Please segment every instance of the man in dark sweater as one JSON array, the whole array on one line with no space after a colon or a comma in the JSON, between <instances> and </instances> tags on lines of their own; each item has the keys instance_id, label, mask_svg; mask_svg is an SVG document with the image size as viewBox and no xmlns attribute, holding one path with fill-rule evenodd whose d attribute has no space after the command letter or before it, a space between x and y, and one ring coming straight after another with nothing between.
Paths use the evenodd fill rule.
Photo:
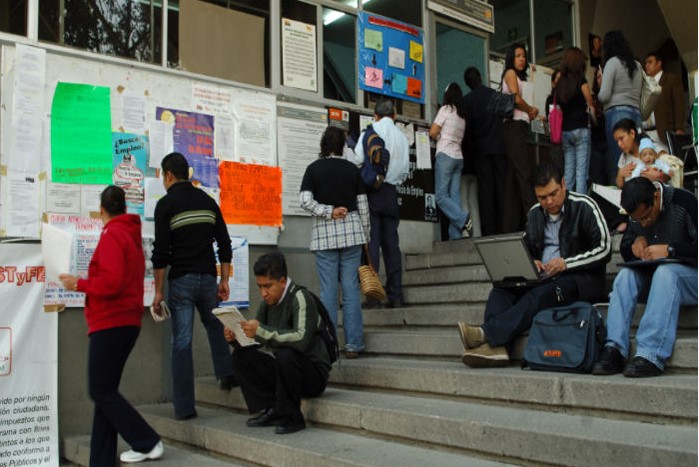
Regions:
<instances>
[{"instance_id":1,"label":"man in dark sweater","mask_svg":"<svg viewBox=\"0 0 699 467\"><path fill-rule=\"evenodd\" d=\"M502 233L502 217L504 210L504 184L507 173L507 163L503 135L503 121L487 111L488 102L495 91L483 85L481 75L478 69L474 67L468 67L464 73L464 81L472 91L463 98L464 107L467 114L467 124L462 151L465 157L469 152L473 153L478 184L478 200L482 235L487 236Z\"/></svg>"},{"instance_id":2,"label":"man in dark sweater","mask_svg":"<svg viewBox=\"0 0 699 467\"><path fill-rule=\"evenodd\" d=\"M175 416L179 421L196 417L194 398L194 376L192 352L192 331L195 306L207 331L216 377L220 379L221 389L229 389L235 385L230 358L230 352L223 335L223 326L211 312L220 300L227 300L230 292L228 283L232 256L231 241L219 207L211 197L190 183L188 162L182 154L170 153L161 162L163 183L167 191L166 195L158 201L155 210L155 238L152 257L155 280L154 312L161 314L166 267L171 266L168 276L169 294L168 303L172 319L172 354L173 398ZM217 271L213 243L217 242L221 273L221 282L217 284Z\"/></svg>"},{"instance_id":3,"label":"man in dark sweater","mask_svg":"<svg viewBox=\"0 0 699 467\"><path fill-rule=\"evenodd\" d=\"M646 377L660 375L673 350L680 305L697 305L697 198L688 191L663 185L643 177L637 177L625 183L621 195L621 205L630 215L630 221L621 243L621 254L626 262L635 262L635 267L623 267L616 277L611 295L607 321L607 338L605 347L593 369L593 374L608 375L623 372L626 377ZM647 294L648 298L644 313L636 333L637 346L635 356L624 366L629 354L630 327L636 310L637 300ZM681 262L669 262L659 265L648 262L662 258L675 258Z\"/></svg>"},{"instance_id":4,"label":"man in dark sweater","mask_svg":"<svg viewBox=\"0 0 699 467\"><path fill-rule=\"evenodd\" d=\"M255 319L240 323L244 333L272 350L274 357L259 350L258 346L243 347L235 345L233 366L250 413L261 412L246 422L247 427L276 426L275 434L290 434L305 428L305 419L300 409L301 397L316 397L322 394L327 384L331 367L328 351L319 331L321 319L313 297L307 290L294 284L288 276L285 258L281 253L274 252L261 256L255 263L253 269L263 301L259 307ZM234 344L235 335L226 327L226 340Z\"/></svg>"}]
</instances>

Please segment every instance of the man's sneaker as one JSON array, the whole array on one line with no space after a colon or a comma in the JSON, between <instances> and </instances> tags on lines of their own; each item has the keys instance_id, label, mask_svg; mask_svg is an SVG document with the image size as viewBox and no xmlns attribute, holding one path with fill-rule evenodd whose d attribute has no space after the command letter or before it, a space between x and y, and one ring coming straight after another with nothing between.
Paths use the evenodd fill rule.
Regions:
<instances>
[{"instance_id":1,"label":"man's sneaker","mask_svg":"<svg viewBox=\"0 0 699 467\"><path fill-rule=\"evenodd\" d=\"M465 238L469 238L473 236L473 222L471 217L470 214L469 214L464 225L462 229L462 237Z\"/></svg>"},{"instance_id":2,"label":"man's sneaker","mask_svg":"<svg viewBox=\"0 0 699 467\"><path fill-rule=\"evenodd\" d=\"M474 326L468 325L463 322L458 322L458 326L461 339L465 349L475 348L481 345L486 342L484 333L483 329L479 326Z\"/></svg>"},{"instance_id":3,"label":"man's sneaker","mask_svg":"<svg viewBox=\"0 0 699 467\"><path fill-rule=\"evenodd\" d=\"M462 362L466 365L473 368L492 367L498 367L507 366L509 363L509 356L504 346L492 347L487 343L484 343L475 348L466 350L462 356Z\"/></svg>"},{"instance_id":4,"label":"man's sneaker","mask_svg":"<svg viewBox=\"0 0 699 467\"><path fill-rule=\"evenodd\" d=\"M624 368L625 360L619 350L611 346L605 346L601 352L599 357L592 370L592 375L611 375L621 373Z\"/></svg>"},{"instance_id":5,"label":"man's sneaker","mask_svg":"<svg viewBox=\"0 0 699 467\"><path fill-rule=\"evenodd\" d=\"M141 462L147 460L154 460L158 459L162 457L164 451L164 447L162 441L159 441L153 448L152 450L146 453L143 453L132 450L127 451L123 452L120 456L120 461L124 463L136 463Z\"/></svg>"}]
</instances>

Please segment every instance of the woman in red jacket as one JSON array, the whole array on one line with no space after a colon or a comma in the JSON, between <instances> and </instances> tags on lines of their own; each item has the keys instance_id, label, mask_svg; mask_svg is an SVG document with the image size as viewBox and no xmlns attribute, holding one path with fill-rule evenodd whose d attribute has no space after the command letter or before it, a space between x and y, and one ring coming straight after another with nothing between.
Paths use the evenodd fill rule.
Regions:
<instances>
[{"instance_id":1,"label":"woman in red jacket","mask_svg":"<svg viewBox=\"0 0 699 467\"><path fill-rule=\"evenodd\" d=\"M123 462L136 462L160 458L163 453L163 446L159 436L125 398L118 391L123 369L140 331L143 306L145 263L142 245L140 217L126 213L125 193L120 187L109 186L101 194L100 214L104 223L104 227L88 268L88 277L84 280L68 274L61 274L60 279L67 290L80 291L86 294L84 312L88 327L89 344L88 363L88 377L89 393L95 405L91 439L90 466L115 466L118 433L131 445L132 450L122 453L119 459Z\"/></svg>"}]
</instances>

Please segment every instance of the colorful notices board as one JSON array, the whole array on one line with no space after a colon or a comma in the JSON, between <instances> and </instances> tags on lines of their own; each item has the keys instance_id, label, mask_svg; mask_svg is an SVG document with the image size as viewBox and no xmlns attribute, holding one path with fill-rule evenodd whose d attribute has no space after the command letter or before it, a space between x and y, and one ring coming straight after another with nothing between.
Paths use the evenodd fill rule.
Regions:
<instances>
[{"instance_id":1,"label":"colorful notices board","mask_svg":"<svg viewBox=\"0 0 699 467\"><path fill-rule=\"evenodd\" d=\"M360 12L358 19L359 82L361 89L372 92L424 104L424 82L425 78L424 55L424 33L422 29L405 23L381 16Z\"/></svg>"},{"instance_id":2,"label":"colorful notices board","mask_svg":"<svg viewBox=\"0 0 699 467\"><path fill-rule=\"evenodd\" d=\"M278 227L282 225L282 175L280 167L273 167L222 161L219 168L221 181L220 206L226 224L242 224Z\"/></svg>"}]
</instances>

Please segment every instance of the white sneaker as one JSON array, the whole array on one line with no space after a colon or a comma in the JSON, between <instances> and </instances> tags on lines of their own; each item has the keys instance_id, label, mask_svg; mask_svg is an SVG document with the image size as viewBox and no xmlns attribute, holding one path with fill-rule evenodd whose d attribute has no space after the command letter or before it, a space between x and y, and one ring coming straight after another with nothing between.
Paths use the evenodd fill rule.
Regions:
<instances>
[{"instance_id":1,"label":"white sneaker","mask_svg":"<svg viewBox=\"0 0 699 467\"><path fill-rule=\"evenodd\" d=\"M164 447L162 441L159 441L151 451L147 453L143 453L132 450L127 451L123 452L120 456L120 461L126 463L136 463L141 462L147 460L154 460L158 459L162 457L164 451Z\"/></svg>"}]
</instances>

